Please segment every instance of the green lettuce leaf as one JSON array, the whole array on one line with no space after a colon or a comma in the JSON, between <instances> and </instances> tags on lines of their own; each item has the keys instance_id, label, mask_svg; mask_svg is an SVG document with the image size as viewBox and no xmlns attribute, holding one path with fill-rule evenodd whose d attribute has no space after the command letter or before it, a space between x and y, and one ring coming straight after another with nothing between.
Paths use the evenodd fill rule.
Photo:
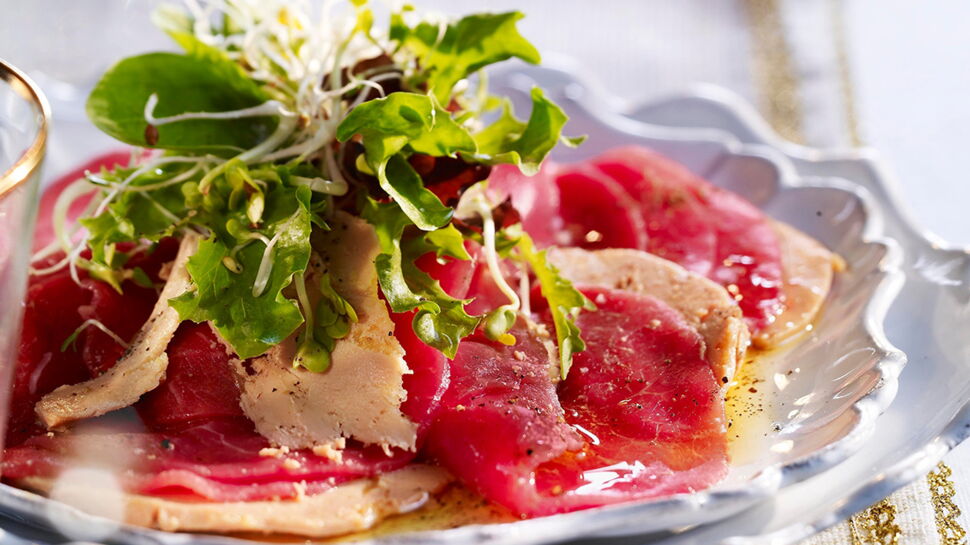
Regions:
<instances>
[{"instance_id":1,"label":"green lettuce leaf","mask_svg":"<svg viewBox=\"0 0 970 545\"><path fill-rule=\"evenodd\" d=\"M470 260L471 257L464 245L464 236L452 223L445 227L434 231L429 232L424 235L424 240L431 245L435 252L437 257L440 258L447 256L460 260Z\"/></svg>"},{"instance_id":2,"label":"green lettuce leaf","mask_svg":"<svg viewBox=\"0 0 970 545\"><path fill-rule=\"evenodd\" d=\"M414 52L425 75L425 83L441 104L448 104L455 83L476 71L489 65L515 57L533 64L541 62L539 52L517 31L516 24L524 15L518 11L496 14L476 14L467 16L449 25L441 39L438 25L424 22L413 28L407 28L400 16L392 20L391 37Z\"/></svg>"},{"instance_id":3,"label":"green lettuce leaf","mask_svg":"<svg viewBox=\"0 0 970 545\"><path fill-rule=\"evenodd\" d=\"M469 132L457 123L446 110L435 104L434 109L434 124L432 128L413 139L408 144L409 148L415 152L433 156L453 156L459 152L474 153L477 149L475 141Z\"/></svg>"},{"instance_id":4,"label":"green lettuce leaf","mask_svg":"<svg viewBox=\"0 0 970 545\"><path fill-rule=\"evenodd\" d=\"M343 143L358 133L361 137L368 165L377 175L380 185L399 205L410 220L422 230L430 231L445 225L450 221L453 211L442 203L438 197L425 187L420 177L399 152L406 150L438 156L453 155L458 152L475 153L475 143L469 133L452 120L448 113L436 105L431 97L412 93L396 92L384 98L366 102L353 109L337 128L337 139Z\"/></svg>"},{"instance_id":5,"label":"green lettuce leaf","mask_svg":"<svg viewBox=\"0 0 970 545\"><path fill-rule=\"evenodd\" d=\"M572 283L561 275L556 267L549 263L546 257L547 250L536 251L531 238L523 232L518 247L523 257L529 264L536 276L543 296L548 302L555 326L560 359L561 377L565 380L571 367L574 354L585 350L585 344L581 337L581 332L574 321L582 310L596 310L595 305L572 285Z\"/></svg>"},{"instance_id":6,"label":"green lettuce leaf","mask_svg":"<svg viewBox=\"0 0 970 545\"><path fill-rule=\"evenodd\" d=\"M383 189L397 202L413 223L423 230L429 231L447 224L453 215L453 210L442 203L438 197L424 186L420 177L403 156L397 154L377 165L377 176Z\"/></svg>"},{"instance_id":7,"label":"green lettuce leaf","mask_svg":"<svg viewBox=\"0 0 970 545\"><path fill-rule=\"evenodd\" d=\"M561 141L574 147L583 141L585 137L566 139L562 138L562 130L569 118L561 108L546 97L540 88L536 87L531 90L532 109L528 122L522 122L513 115L510 102L505 100L501 117L489 126L474 135L478 150L477 159L490 164L509 163L517 165L525 174L532 175L538 172L542 162L551 150Z\"/></svg>"},{"instance_id":8,"label":"green lettuce leaf","mask_svg":"<svg viewBox=\"0 0 970 545\"><path fill-rule=\"evenodd\" d=\"M464 307L472 301L453 298L444 291L438 282L416 267L412 259L407 259L404 264L403 271L413 289L423 297L432 301L439 308L435 309L419 308L413 320L413 328L419 339L442 352L449 358L455 357L461 340L475 331L482 319L481 316L468 315ZM413 256L414 260L420 256Z\"/></svg>"},{"instance_id":9,"label":"green lettuce leaf","mask_svg":"<svg viewBox=\"0 0 970 545\"><path fill-rule=\"evenodd\" d=\"M451 359L455 356L461 339L471 334L481 321L481 317L469 315L463 307L471 301L453 298L443 290L438 282L422 271L414 264L417 259L430 251L440 256L446 255L461 259L470 258L462 245L459 251L455 235L461 236L453 226L411 238L402 243L405 227L411 223L399 206L394 203L377 203L370 200L365 207L363 217L376 228L382 251L375 261L379 283L385 297L393 312L398 313L416 310L413 325L416 334L425 343L439 350Z\"/></svg>"},{"instance_id":10,"label":"green lettuce leaf","mask_svg":"<svg viewBox=\"0 0 970 545\"><path fill-rule=\"evenodd\" d=\"M283 296L282 290L291 283L295 274L304 274L310 255L310 191L307 187L290 188L282 187L267 194L261 234L276 240L272 255L272 268L265 287L259 295L254 295L254 286L266 246L260 240L251 241L235 254L234 259L239 266L239 272L232 271L224 264L232 249L222 237L213 237L202 242L197 253L189 259L187 267L196 289L169 301L183 319L200 322L209 320L242 359L258 356L293 333L305 321L297 303Z\"/></svg>"},{"instance_id":11,"label":"green lettuce leaf","mask_svg":"<svg viewBox=\"0 0 970 545\"><path fill-rule=\"evenodd\" d=\"M86 227L90 234L89 245L93 247L110 243L125 242L137 242L143 239L157 242L160 238L173 234L175 228L183 222L187 213L185 199L180 185L176 184L159 187L148 190L143 187L160 183L185 171L187 167L183 165L164 165L156 172L150 172L136 178L128 186L128 191L122 191L117 195L100 215L80 219L80 223ZM117 169L100 176L118 185L135 169Z\"/></svg>"},{"instance_id":12,"label":"green lettuce leaf","mask_svg":"<svg viewBox=\"0 0 970 545\"><path fill-rule=\"evenodd\" d=\"M434 106L428 96L412 93L397 92L384 98L372 100L359 105L351 111L338 126L336 138L343 143L356 134L361 134L365 139L374 141L371 148L373 155L369 155L368 159L376 162L399 151L408 140L416 138L433 127L435 120ZM382 138L392 140L378 149L375 143Z\"/></svg>"},{"instance_id":13,"label":"green lettuce leaf","mask_svg":"<svg viewBox=\"0 0 970 545\"><path fill-rule=\"evenodd\" d=\"M160 183L184 171L186 167L179 165L164 165L157 170L143 174L135 179L109 203L101 214L82 218L78 221L89 231L88 246L91 251L91 258L84 264L91 275L108 283L120 294L122 282L134 273L122 269L127 261L128 254L116 251L116 245L123 242L138 243L145 241L156 242L162 238L174 234L175 230L185 223L187 211L184 198L179 185L167 185ZM119 168L110 172L103 171L96 176L100 181L119 185L135 170L130 168ZM162 186L151 190L142 189L150 184ZM108 190L103 190L97 198L103 198Z\"/></svg>"},{"instance_id":14,"label":"green lettuce leaf","mask_svg":"<svg viewBox=\"0 0 970 545\"><path fill-rule=\"evenodd\" d=\"M267 96L253 80L245 76L238 65L221 53L210 48L203 51L200 43L197 54L150 53L124 59L110 68L97 84L88 99L86 107L88 116L97 127L109 135L127 144L165 149L220 153L233 153L253 147L264 140L276 127L277 119L271 116L229 120L186 120L157 127L157 138L147 138L148 126L144 118L144 109L150 95L157 94L159 101L154 113L157 118L192 112L223 112L256 106L266 101Z\"/></svg>"}]
</instances>

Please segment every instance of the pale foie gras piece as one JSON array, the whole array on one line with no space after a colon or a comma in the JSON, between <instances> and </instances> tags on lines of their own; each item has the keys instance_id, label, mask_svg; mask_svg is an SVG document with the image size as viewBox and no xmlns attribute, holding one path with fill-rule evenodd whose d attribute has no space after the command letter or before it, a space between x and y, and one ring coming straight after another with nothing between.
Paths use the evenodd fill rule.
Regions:
<instances>
[{"instance_id":1,"label":"pale foie gras piece","mask_svg":"<svg viewBox=\"0 0 970 545\"><path fill-rule=\"evenodd\" d=\"M124 523L168 531L228 533L251 532L266 534L286 534L320 538L365 530L389 516L408 512L421 507L431 497L451 481L451 476L441 468L420 464L415 464L375 477L346 482L320 494L299 497L293 500L271 500L247 502L213 502L183 501L140 495L124 494ZM18 481L17 485L46 493L52 489L55 480L44 478L27 478Z\"/></svg>"},{"instance_id":2,"label":"pale foie gras piece","mask_svg":"<svg viewBox=\"0 0 970 545\"><path fill-rule=\"evenodd\" d=\"M410 372L404 360L404 350L393 335L394 327L384 303L379 297L374 260L381 250L373 227L358 218L340 212L331 222L332 229L317 246L325 257L314 264L329 273L334 289L352 305L358 317L346 337L336 342L330 368L323 374L292 366L296 348L293 337L271 349L266 355L237 365L243 410L254 423L258 432L276 445L291 448L318 448L329 445L338 448L344 438L382 446L386 451L391 447L414 450L418 427L399 410L407 396L402 377ZM307 283L314 281L318 272L314 270Z\"/></svg>"},{"instance_id":3,"label":"pale foie gras piece","mask_svg":"<svg viewBox=\"0 0 970 545\"><path fill-rule=\"evenodd\" d=\"M844 268L844 261L817 241L793 227L781 222L772 221L772 225L778 235L781 251L784 284L782 288L784 311L770 324L752 338L753 344L760 349L769 349L778 346L806 329L814 320L821 308L831 288L835 272Z\"/></svg>"},{"instance_id":4,"label":"pale foie gras piece","mask_svg":"<svg viewBox=\"0 0 970 545\"><path fill-rule=\"evenodd\" d=\"M591 251L575 248L551 248L548 252L549 262L558 268L563 276L579 286L590 285L631 291L651 296L663 301L683 315L687 321L695 327L705 343L704 357L710 364L716 379L726 385L734 376L748 345L749 334L740 309L726 290L719 285L672 262L642 251L630 249L608 249Z\"/></svg>"},{"instance_id":5,"label":"pale foie gras piece","mask_svg":"<svg viewBox=\"0 0 970 545\"><path fill-rule=\"evenodd\" d=\"M170 306L169 299L179 296L190 288L191 282L186 266L188 260L198 249L199 235L189 232L183 237L169 276L147 321L136 335L126 352L116 364L100 376L78 384L61 386L43 397L35 406L35 411L43 423L50 429L75 421L99 416L132 405L144 394L156 388L164 378L168 363L166 349L181 321L175 309Z\"/></svg>"}]
</instances>

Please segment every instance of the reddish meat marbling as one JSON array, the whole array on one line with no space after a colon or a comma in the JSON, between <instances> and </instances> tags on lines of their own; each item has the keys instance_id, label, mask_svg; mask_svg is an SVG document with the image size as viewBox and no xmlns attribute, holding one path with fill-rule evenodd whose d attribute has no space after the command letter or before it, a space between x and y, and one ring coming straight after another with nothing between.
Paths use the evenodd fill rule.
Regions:
<instances>
[{"instance_id":1,"label":"reddish meat marbling","mask_svg":"<svg viewBox=\"0 0 970 545\"><path fill-rule=\"evenodd\" d=\"M155 389L147 393L135 406L147 429L155 431L174 431L214 419L222 418L245 417L240 405L240 392L235 380L230 355L209 325L184 322L178 328L167 349L169 361L165 380Z\"/></svg>"},{"instance_id":2,"label":"reddish meat marbling","mask_svg":"<svg viewBox=\"0 0 970 545\"><path fill-rule=\"evenodd\" d=\"M391 471L410 463L414 453L396 451L389 457L380 448L348 445L341 463L304 451L297 451L279 456L260 455L260 450L270 446L246 418L217 418L170 433L118 430L116 424L75 434L37 435L19 446L6 450L3 465L3 477L11 479L40 476L55 477L62 471L75 465L104 467L115 471L127 492L224 502L296 497L303 493L318 493L350 480Z\"/></svg>"},{"instance_id":3,"label":"reddish meat marbling","mask_svg":"<svg viewBox=\"0 0 970 545\"><path fill-rule=\"evenodd\" d=\"M638 203L633 200L619 183L603 173L584 164L562 166L555 179L560 195L559 212L564 224L564 234L568 236L568 242L561 245L590 249L613 248L630 248L644 250L648 247L647 230Z\"/></svg>"},{"instance_id":4,"label":"reddish meat marbling","mask_svg":"<svg viewBox=\"0 0 970 545\"><path fill-rule=\"evenodd\" d=\"M523 512L530 511L519 499L529 489L532 473L537 465L557 458L568 450L578 450L582 444L581 436L567 424L552 381L549 355L543 341L522 326L512 329L518 340L515 346L506 346L477 335L463 341L451 366L451 382L438 413L430 428L426 450L458 478L490 499Z\"/></svg>"}]
</instances>

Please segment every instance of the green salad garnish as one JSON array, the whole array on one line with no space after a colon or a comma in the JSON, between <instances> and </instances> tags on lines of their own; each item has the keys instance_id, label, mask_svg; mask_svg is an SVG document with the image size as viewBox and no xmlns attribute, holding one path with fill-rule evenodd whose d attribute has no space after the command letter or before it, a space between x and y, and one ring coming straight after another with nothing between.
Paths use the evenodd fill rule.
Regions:
<instances>
[{"instance_id":1,"label":"green salad garnish","mask_svg":"<svg viewBox=\"0 0 970 545\"><path fill-rule=\"evenodd\" d=\"M534 277L550 305L559 343L563 377L583 344L574 321L577 312L592 305L546 262L518 226L497 226L482 180L491 165L509 163L532 175L556 144L577 145L582 139L562 137L567 115L539 89L533 89L531 114L524 121L516 116L509 101L488 94L484 67L512 58L538 64L540 55L515 27L522 13L475 14L457 20L421 19L409 5L391 14L388 26L381 28L366 0L331 7L321 14L306 13L281 0L188 5L187 11L165 5L155 13L156 22L185 53L151 53L126 58L108 69L86 102L88 116L100 130L140 150L128 166L90 173L62 194L55 220L58 242L41 254L63 250L67 256L46 271L69 267L77 280L78 268L120 290L124 281L148 282L143 270L125 267L131 254L165 238L194 230L204 239L187 264L193 289L170 302L184 320L210 321L241 359L257 356L300 330L297 364L314 371L327 370L334 345L358 318L352 306L336 292L326 274L310 283L311 233L326 229L338 209L359 216L374 226L382 248L375 265L383 295L394 313L415 311L414 330L424 342L453 358L462 339L480 328L491 339L513 344L509 332L519 315L528 312L528 287L512 290L499 269L499 258L518 262L523 275ZM430 252L440 259L470 260L464 242L476 240L509 303L477 316L465 310L470 301L453 298L414 262ZM449 195L441 195L417 165L429 157L476 174ZM96 195L78 227L66 225L69 202L93 191ZM74 239L81 226L85 231L79 244Z\"/></svg>"}]
</instances>

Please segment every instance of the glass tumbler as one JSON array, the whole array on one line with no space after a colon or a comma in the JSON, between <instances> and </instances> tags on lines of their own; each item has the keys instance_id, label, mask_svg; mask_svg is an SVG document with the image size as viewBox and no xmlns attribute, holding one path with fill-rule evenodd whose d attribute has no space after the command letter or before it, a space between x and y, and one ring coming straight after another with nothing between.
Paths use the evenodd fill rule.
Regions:
<instances>
[{"instance_id":1,"label":"glass tumbler","mask_svg":"<svg viewBox=\"0 0 970 545\"><path fill-rule=\"evenodd\" d=\"M11 377L15 364L23 311L23 304L40 180L40 172L45 152L50 114L46 99L34 83L12 66L0 59L0 450L5 433Z\"/></svg>"}]
</instances>

